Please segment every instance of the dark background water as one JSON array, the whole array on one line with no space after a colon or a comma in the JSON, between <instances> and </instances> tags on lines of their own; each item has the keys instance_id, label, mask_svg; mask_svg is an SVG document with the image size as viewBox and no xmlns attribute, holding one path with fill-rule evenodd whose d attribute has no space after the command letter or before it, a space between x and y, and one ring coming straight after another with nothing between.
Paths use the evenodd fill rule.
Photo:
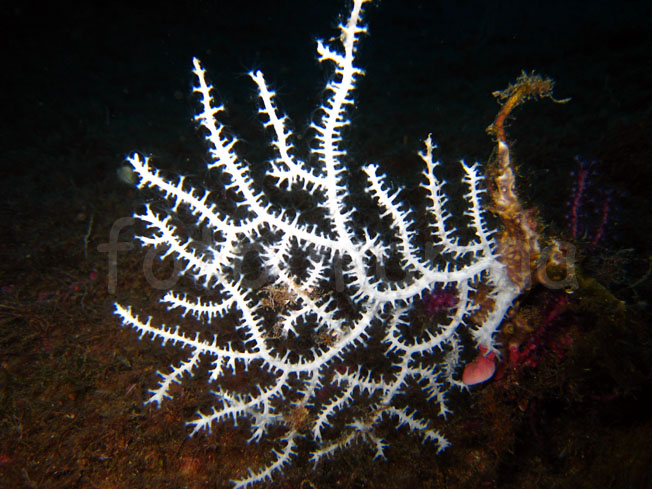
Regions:
<instances>
[{"instance_id":1,"label":"dark background water","mask_svg":"<svg viewBox=\"0 0 652 489\"><path fill-rule=\"evenodd\" d=\"M420 169L416 154L424 137L432 132L449 164L458 158L487 161L492 141L483 133L499 108L490 93L504 88L523 70L533 70L557 80L556 96L573 98L569 104L557 105L545 102L524 107L509 132L515 144L513 150L524 175L534 184L527 194L555 220L563 218L563 211L545 208L564 202L574 155L600 160L601 184L617 188L622 215L635 212L637 224L626 229L648 229L650 221L637 195L644 194L652 179L649 166L652 72L651 54L650 2L578 1L516 2L383 0L366 8L370 34L362 41L358 63L368 74L361 82L347 140L355 165L370 161L381 163L391 173L406 167ZM213 2L161 2L155 6L120 2L74 3L17 2L4 5L2 90L0 96L4 115L0 135L7 199L31 189L41 194L67 194L72 188L52 183L54 177L63 177L82 187L86 182L115 181L115 170L127 153L137 150L159 154L176 151L192 129L191 57L200 57L219 96L230 111L227 122L246 139L245 152L259 140L248 133L255 122L255 90L245 74L252 69L263 69L269 83L278 90L280 107L293 118L297 134L304 136L330 71L315 61L315 38L333 35L335 20L345 8L345 2L300 1L252 2L217 1ZM159 164L190 173L203 165L201 159L180 167L167 158ZM640 235L632 245L649 249L650 240Z\"/></svg>"}]
</instances>

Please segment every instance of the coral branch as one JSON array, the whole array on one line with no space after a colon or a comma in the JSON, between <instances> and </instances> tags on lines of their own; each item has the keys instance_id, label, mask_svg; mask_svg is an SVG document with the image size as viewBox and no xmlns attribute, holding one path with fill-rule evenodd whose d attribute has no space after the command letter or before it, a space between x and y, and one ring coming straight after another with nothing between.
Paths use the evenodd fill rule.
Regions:
<instances>
[{"instance_id":1,"label":"coral branch","mask_svg":"<svg viewBox=\"0 0 652 489\"><path fill-rule=\"evenodd\" d=\"M462 330L466 330L479 347L495 350L494 337L508 309L523 288L506 259L511 248L497 244L486 217L484 180L479 165L463 165L467 228L455 228L433 154L436 147L428 135L421 157L425 164L423 188L430 231L422 235L413 212L377 165L362 166L367 185L358 196L351 191L340 129L349 123L347 110L353 106L355 82L364 72L354 64L359 37L366 29L361 20L363 0L354 0L352 11L335 39L317 44L319 61L335 67L314 129L313 166L296 156L287 117L278 112L274 94L260 72L249 74L259 92L261 122L269 129L274 156L265 172L276 185L273 198L235 150L239 140L227 134L221 121L223 106L216 105L199 59L192 60L201 110L196 118L205 134L211 156L207 168L218 175L233 201L227 203L183 180L169 181L150 165L149 160L136 154L128 159L140 187L157 191L169 204L169 214L149 207L136 217L147 225L149 235L139 238L144 246L160 248L160 255L178 261L181 274L198 285L195 291L168 291L162 301L172 313L180 313L179 325L170 327L157 320L142 321L129 307L114 306L123 324L147 338L188 350L186 360L167 369L149 401L158 405L171 395L171 385L193 375L206 360L215 400L212 409L190 421L194 434L217 423L248 419L252 442L274 437L277 448L263 465L234 481L237 488L266 481L286 467L297 453L297 437L311 438L315 463L358 440L368 442L379 458L388 446L378 426L383 418L420 435L440 452L449 444L436 427L436 414L447 415L446 394L451 388L464 388L459 378ZM509 217L519 212L508 155L502 152L496 179L501 198L493 204ZM211 240L198 242L170 216L181 213L210 231ZM431 318L419 328L417 306L431 290L447 296L431 305ZM311 203L311 212L297 211L293 200L298 192ZM433 412L409 405L415 394L427 399L434 408ZM359 206L363 200L367 209L375 205L376 218L367 221ZM212 335L187 332L198 326Z\"/></svg>"}]
</instances>

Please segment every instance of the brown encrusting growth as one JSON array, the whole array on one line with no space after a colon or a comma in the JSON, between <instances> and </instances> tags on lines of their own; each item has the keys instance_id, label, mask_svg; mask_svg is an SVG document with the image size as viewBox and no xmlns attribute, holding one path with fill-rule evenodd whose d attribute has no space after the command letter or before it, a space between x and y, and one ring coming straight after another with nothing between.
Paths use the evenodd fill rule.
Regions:
<instances>
[{"instance_id":1,"label":"brown encrusting growth","mask_svg":"<svg viewBox=\"0 0 652 489\"><path fill-rule=\"evenodd\" d=\"M515 108L529 100L537 100L543 98L547 98L556 103L567 103L571 98L559 99L553 98L554 81L550 78L545 78L532 72L529 74L523 71L516 80L505 89L493 92L492 95L502 104L502 108L497 115L493 123L487 128L487 132L492 135L496 136L499 142L507 142L505 131L505 123L508 117Z\"/></svg>"},{"instance_id":2,"label":"brown encrusting growth","mask_svg":"<svg viewBox=\"0 0 652 489\"><path fill-rule=\"evenodd\" d=\"M510 279L523 291L529 288L531 284L532 272L535 268L541 254L539 225L536 218L537 212L535 208L525 209L517 193L515 176L510 159L509 146L500 139L497 144L497 159L489 168L488 175L490 182L489 191L492 201L492 209L500 219L502 228L498 238L498 250L502 262L507 266Z\"/></svg>"},{"instance_id":3,"label":"brown encrusting growth","mask_svg":"<svg viewBox=\"0 0 652 489\"><path fill-rule=\"evenodd\" d=\"M547 272L550 267L557 269L566 267L566 256L558 250L562 248L555 238L549 238L552 242L552 248L560 252L550 252L543 257L544 263L540 263L542 256L543 237L538 217L538 210L534 207L526 208L518 194L515 170L510 154L510 148L505 131L505 122L514 109L529 100L547 98L556 103L567 103L570 99L556 99L553 95L554 81L533 72L529 74L523 71L516 80L505 89L493 92L494 97L501 102L502 106L493 123L487 128L487 132L496 137L496 151L488 166L487 173L490 197L492 201L492 210L500 219L502 229L498 238L498 249L501 260L508 268L509 277L519 288L522 293L531 287L533 279L543 283L548 278Z\"/></svg>"}]
</instances>

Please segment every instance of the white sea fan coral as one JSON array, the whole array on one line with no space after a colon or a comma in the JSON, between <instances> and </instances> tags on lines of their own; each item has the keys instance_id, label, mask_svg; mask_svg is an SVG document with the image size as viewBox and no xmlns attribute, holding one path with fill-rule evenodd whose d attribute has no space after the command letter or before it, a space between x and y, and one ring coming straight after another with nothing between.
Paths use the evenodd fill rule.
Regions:
<instances>
[{"instance_id":1,"label":"white sea fan coral","mask_svg":"<svg viewBox=\"0 0 652 489\"><path fill-rule=\"evenodd\" d=\"M423 190L430 224L427 248L419 245L413 213L375 165L364 166L366 199L373 201L378 214L367 228L349 188L340 130L349 123L346 110L354 104L353 89L363 71L354 65L357 43L365 28L360 20L364 0L357 0L336 41L317 43L318 61L332 63L335 72L325 88L326 98L313 125L315 165L296 157L291 132L276 106L274 97L261 72L250 73L260 96L260 112L271 135L275 156L265 172L277 188L268 193L236 152L237 140L226 132L218 118L224 109L215 104L200 61L193 61L202 111L195 117L204 130L210 150L209 170L218 173L230 200L228 204L182 179L169 181L137 153L128 159L141 189L152 189L165 198L173 211L166 213L148 206L137 216L151 232L139 240L179 262L183 275L200 285L198 293L169 290L160 301L173 309L212 330L212 338L150 319L142 320L130 308L116 303L115 313L142 336L185 350L188 358L164 371L148 402L159 404L170 395L170 386L195 373L202 358L208 359L209 379L214 396L214 408L190 421L194 433L226 420L248 419L253 443L267 436L272 425L286 428L268 462L233 483L242 488L270 478L294 457L300 435L312 440L314 462L359 439L369 442L381 458L387 445L375 429L384 417L444 449L449 443L406 394L421 391L441 415L447 414L446 393L457 381L461 345L459 333L465 327L478 345L493 349L492 337L518 292L497 257L492 233L484 219L482 179L478 165L463 165L468 229L458 230L452 227L442 183L435 175L434 146L430 137L425 140ZM455 291L457 301L437 320L416 322L415 306L423 294L438 287ZM191 216L197 227L209 231L210 241L192 239L173 219L174 212ZM298 192L312 203L309 212L291 209L292 194ZM226 388L225 379L246 371L248 380L242 388ZM392 267L402 270L400 279L389 279L387 270ZM480 283L484 302L482 314L477 314Z\"/></svg>"}]
</instances>

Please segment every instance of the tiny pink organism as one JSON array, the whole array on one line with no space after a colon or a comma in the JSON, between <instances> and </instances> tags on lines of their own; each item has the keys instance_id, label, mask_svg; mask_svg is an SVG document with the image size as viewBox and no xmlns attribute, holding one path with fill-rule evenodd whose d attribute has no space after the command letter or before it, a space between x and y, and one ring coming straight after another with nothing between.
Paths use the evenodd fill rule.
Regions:
<instances>
[{"instance_id":1,"label":"tiny pink organism","mask_svg":"<svg viewBox=\"0 0 652 489\"><path fill-rule=\"evenodd\" d=\"M458 297L455 290L443 288L437 288L425 295L423 302L425 311L428 315L432 316L439 313L450 309L456 306L458 302Z\"/></svg>"}]
</instances>

